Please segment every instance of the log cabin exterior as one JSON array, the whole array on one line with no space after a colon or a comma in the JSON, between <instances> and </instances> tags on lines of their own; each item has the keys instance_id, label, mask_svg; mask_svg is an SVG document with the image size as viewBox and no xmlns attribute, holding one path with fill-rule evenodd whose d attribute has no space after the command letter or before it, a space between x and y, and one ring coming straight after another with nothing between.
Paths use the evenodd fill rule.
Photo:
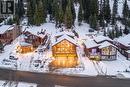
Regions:
<instances>
[{"instance_id":1,"label":"log cabin exterior","mask_svg":"<svg viewBox=\"0 0 130 87\"><path fill-rule=\"evenodd\" d=\"M51 66L53 67L62 68L69 68L76 67L78 64L78 58L76 49L77 45L76 41L71 37L67 35L64 35L60 37L56 40L57 41L53 43L52 48L52 54L54 58L55 59L51 62Z\"/></svg>"},{"instance_id":2,"label":"log cabin exterior","mask_svg":"<svg viewBox=\"0 0 130 87\"><path fill-rule=\"evenodd\" d=\"M21 34L21 27L20 26L12 25L4 25L0 26L0 41L5 45L10 43L15 39Z\"/></svg>"},{"instance_id":3,"label":"log cabin exterior","mask_svg":"<svg viewBox=\"0 0 130 87\"><path fill-rule=\"evenodd\" d=\"M25 38L25 42L32 44L34 48L36 48L40 45L44 43L45 43L46 38L47 40L47 35L45 34L41 36L39 35L32 34L31 32L27 31L23 33L25 34L24 35L28 38Z\"/></svg>"},{"instance_id":4,"label":"log cabin exterior","mask_svg":"<svg viewBox=\"0 0 130 87\"><path fill-rule=\"evenodd\" d=\"M34 51L33 45L29 43L28 44L25 40L27 37L23 34L21 34L19 38L19 41L16 47L16 52L19 53L24 54L29 53Z\"/></svg>"},{"instance_id":5,"label":"log cabin exterior","mask_svg":"<svg viewBox=\"0 0 130 87\"><path fill-rule=\"evenodd\" d=\"M24 53L29 53L34 51L33 45L25 42L22 42L18 44L17 48L17 52L19 53L26 54Z\"/></svg>"}]
</instances>

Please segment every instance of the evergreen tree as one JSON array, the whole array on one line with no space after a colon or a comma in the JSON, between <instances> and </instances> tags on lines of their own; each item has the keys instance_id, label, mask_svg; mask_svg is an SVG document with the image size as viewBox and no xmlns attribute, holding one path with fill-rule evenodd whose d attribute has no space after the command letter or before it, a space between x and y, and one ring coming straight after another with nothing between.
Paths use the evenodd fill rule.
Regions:
<instances>
[{"instance_id":1,"label":"evergreen tree","mask_svg":"<svg viewBox=\"0 0 130 87\"><path fill-rule=\"evenodd\" d=\"M39 26L47 20L45 20L44 11L43 4L41 0L40 0L36 2L35 12L33 16L34 18L34 25Z\"/></svg>"},{"instance_id":2,"label":"evergreen tree","mask_svg":"<svg viewBox=\"0 0 130 87\"><path fill-rule=\"evenodd\" d=\"M105 9L104 12L104 19L105 19L107 23L109 23L111 19L111 12L109 2L109 0L106 0L106 4L104 8Z\"/></svg>"},{"instance_id":3,"label":"evergreen tree","mask_svg":"<svg viewBox=\"0 0 130 87\"><path fill-rule=\"evenodd\" d=\"M71 4L70 0L69 0L68 4L66 8L65 17L65 21L64 22L67 29L71 29L73 24L73 21L71 8Z\"/></svg>"},{"instance_id":4,"label":"evergreen tree","mask_svg":"<svg viewBox=\"0 0 130 87\"><path fill-rule=\"evenodd\" d=\"M99 11L98 6L98 0L91 0L90 3L90 15L94 15L98 16L98 9Z\"/></svg>"},{"instance_id":5,"label":"evergreen tree","mask_svg":"<svg viewBox=\"0 0 130 87\"><path fill-rule=\"evenodd\" d=\"M18 3L15 3L15 11L14 20L17 25L19 25L21 20L22 20L23 16L25 13L23 2L23 0L18 0Z\"/></svg>"},{"instance_id":6,"label":"evergreen tree","mask_svg":"<svg viewBox=\"0 0 130 87\"><path fill-rule=\"evenodd\" d=\"M122 36L122 30L121 28L119 34L120 32L120 36Z\"/></svg>"},{"instance_id":7,"label":"evergreen tree","mask_svg":"<svg viewBox=\"0 0 130 87\"><path fill-rule=\"evenodd\" d=\"M34 18L34 25L39 26L40 26L40 19L38 10L38 6L36 5Z\"/></svg>"},{"instance_id":8,"label":"evergreen tree","mask_svg":"<svg viewBox=\"0 0 130 87\"><path fill-rule=\"evenodd\" d=\"M72 20L72 26L74 26L74 24L76 17L75 11L74 7L73 0L71 0L70 5L71 3L71 8Z\"/></svg>"},{"instance_id":9,"label":"evergreen tree","mask_svg":"<svg viewBox=\"0 0 130 87\"><path fill-rule=\"evenodd\" d=\"M61 25L64 21L64 16L63 11L60 5L59 12L59 25L61 28Z\"/></svg>"},{"instance_id":10,"label":"evergreen tree","mask_svg":"<svg viewBox=\"0 0 130 87\"><path fill-rule=\"evenodd\" d=\"M123 10L122 15L123 13L123 18L126 19L129 17L129 8L127 2L127 0L125 0L125 2L123 6Z\"/></svg>"},{"instance_id":11,"label":"evergreen tree","mask_svg":"<svg viewBox=\"0 0 130 87\"><path fill-rule=\"evenodd\" d=\"M119 38L118 37L120 36L120 32L117 25L115 27L115 37Z\"/></svg>"},{"instance_id":12,"label":"evergreen tree","mask_svg":"<svg viewBox=\"0 0 130 87\"><path fill-rule=\"evenodd\" d=\"M105 29L104 30L104 36L107 36L107 33Z\"/></svg>"},{"instance_id":13,"label":"evergreen tree","mask_svg":"<svg viewBox=\"0 0 130 87\"><path fill-rule=\"evenodd\" d=\"M89 19L89 21L90 27L96 30L97 26L97 18L95 14L93 15L91 15Z\"/></svg>"},{"instance_id":14,"label":"evergreen tree","mask_svg":"<svg viewBox=\"0 0 130 87\"><path fill-rule=\"evenodd\" d=\"M126 25L125 28L123 32L123 33L127 35L128 33L129 35L129 31Z\"/></svg>"},{"instance_id":15,"label":"evergreen tree","mask_svg":"<svg viewBox=\"0 0 130 87\"><path fill-rule=\"evenodd\" d=\"M83 14L82 5L80 3L79 14L78 12L78 17L79 27L82 23L83 19Z\"/></svg>"},{"instance_id":16,"label":"evergreen tree","mask_svg":"<svg viewBox=\"0 0 130 87\"><path fill-rule=\"evenodd\" d=\"M114 25L116 21L116 17L118 12L117 13L118 7L118 0L114 0L113 8L112 17L112 24Z\"/></svg>"},{"instance_id":17,"label":"evergreen tree","mask_svg":"<svg viewBox=\"0 0 130 87\"><path fill-rule=\"evenodd\" d=\"M27 11L28 20L28 24L33 25L34 23L34 16L36 4L36 1L34 0L28 0Z\"/></svg>"},{"instance_id":18,"label":"evergreen tree","mask_svg":"<svg viewBox=\"0 0 130 87\"><path fill-rule=\"evenodd\" d=\"M91 14L90 13L90 4L91 0L82 0L83 9L84 13L83 15L84 19L85 22L89 22L89 18Z\"/></svg>"},{"instance_id":19,"label":"evergreen tree","mask_svg":"<svg viewBox=\"0 0 130 87\"><path fill-rule=\"evenodd\" d=\"M110 30L108 32L108 37L112 39L116 38L115 37L115 33L114 29Z\"/></svg>"},{"instance_id":20,"label":"evergreen tree","mask_svg":"<svg viewBox=\"0 0 130 87\"><path fill-rule=\"evenodd\" d=\"M3 43L0 41L0 51L1 53L4 49Z\"/></svg>"},{"instance_id":21,"label":"evergreen tree","mask_svg":"<svg viewBox=\"0 0 130 87\"><path fill-rule=\"evenodd\" d=\"M105 21L104 17L105 19L104 15L105 9L105 5L106 1L105 0L101 0L100 3L100 7L99 14L98 19L99 17L99 22L100 26L104 28L105 26Z\"/></svg>"},{"instance_id":22,"label":"evergreen tree","mask_svg":"<svg viewBox=\"0 0 130 87\"><path fill-rule=\"evenodd\" d=\"M23 2L23 0L18 0L18 12L19 18L22 18L25 13Z\"/></svg>"},{"instance_id":23,"label":"evergreen tree","mask_svg":"<svg viewBox=\"0 0 130 87\"><path fill-rule=\"evenodd\" d=\"M64 12L65 15L65 11L67 6L68 1L66 0L62 0L62 9Z\"/></svg>"}]
</instances>

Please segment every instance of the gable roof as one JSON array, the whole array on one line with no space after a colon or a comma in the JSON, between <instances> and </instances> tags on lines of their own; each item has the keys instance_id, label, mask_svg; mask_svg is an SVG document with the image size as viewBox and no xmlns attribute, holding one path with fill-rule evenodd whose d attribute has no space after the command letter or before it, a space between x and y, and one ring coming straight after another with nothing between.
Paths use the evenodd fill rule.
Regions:
<instances>
[{"instance_id":1,"label":"gable roof","mask_svg":"<svg viewBox=\"0 0 130 87\"><path fill-rule=\"evenodd\" d=\"M127 35L123 37L120 37L117 41L122 44L129 47L130 45L130 34Z\"/></svg>"},{"instance_id":2,"label":"gable roof","mask_svg":"<svg viewBox=\"0 0 130 87\"><path fill-rule=\"evenodd\" d=\"M103 41L113 41L113 40L107 37L100 35L101 36L94 37L94 40L98 43L102 42Z\"/></svg>"},{"instance_id":3,"label":"gable roof","mask_svg":"<svg viewBox=\"0 0 130 87\"><path fill-rule=\"evenodd\" d=\"M14 27L11 25L4 25L0 26L0 34L4 34L7 30L12 30Z\"/></svg>"},{"instance_id":4,"label":"gable roof","mask_svg":"<svg viewBox=\"0 0 130 87\"><path fill-rule=\"evenodd\" d=\"M116 46L107 41L103 42L102 42L99 47L99 49L106 48L104 47L112 46L116 48Z\"/></svg>"},{"instance_id":5,"label":"gable roof","mask_svg":"<svg viewBox=\"0 0 130 87\"><path fill-rule=\"evenodd\" d=\"M98 47L100 45L98 44L93 40L88 40L84 42L85 46L88 48Z\"/></svg>"},{"instance_id":6,"label":"gable roof","mask_svg":"<svg viewBox=\"0 0 130 87\"><path fill-rule=\"evenodd\" d=\"M30 28L26 28L26 26L23 26L23 32L28 32L33 35L37 36L41 38L43 38L47 35L46 31L45 34L38 34L38 32L40 32L44 29L40 28L42 29L36 29L34 30L29 27Z\"/></svg>"},{"instance_id":7,"label":"gable roof","mask_svg":"<svg viewBox=\"0 0 130 87\"><path fill-rule=\"evenodd\" d=\"M55 33L55 37L66 35L74 37L75 36L74 33L66 31L62 31L64 32L59 32Z\"/></svg>"},{"instance_id":8,"label":"gable roof","mask_svg":"<svg viewBox=\"0 0 130 87\"><path fill-rule=\"evenodd\" d=\"M77 46L77 42L72 38L65 34L65 35L62 36L57 39L57 41L53 42L52 46L53 46L59 43L64 40L66 40Z\"/></svg>"}]
</instances>

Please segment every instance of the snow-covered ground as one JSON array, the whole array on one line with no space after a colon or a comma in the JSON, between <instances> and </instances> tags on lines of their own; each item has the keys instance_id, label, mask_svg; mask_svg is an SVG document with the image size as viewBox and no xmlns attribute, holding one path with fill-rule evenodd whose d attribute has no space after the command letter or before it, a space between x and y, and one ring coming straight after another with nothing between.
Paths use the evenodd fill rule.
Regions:
<instances>
[{"instance_id":1,"label":"snow-covered ground","mask_svg":"<svg viewBox=\"0 0 130 87\"><path fill-rule=\"evenodd\" d=\"M0 81L0 87L37 87L37 84L29 83L18 82L6 81Z\"/></svg>"}]
</instances>

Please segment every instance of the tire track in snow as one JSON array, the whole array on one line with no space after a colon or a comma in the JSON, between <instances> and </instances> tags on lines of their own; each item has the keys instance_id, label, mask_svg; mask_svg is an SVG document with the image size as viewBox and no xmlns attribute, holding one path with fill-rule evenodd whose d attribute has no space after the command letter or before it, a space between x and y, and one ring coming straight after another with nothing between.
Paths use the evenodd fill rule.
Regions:
<instances>
[{"instance_id":1,"label":"tire track in snow","mask_svg":"<svg viewBox=\"0 0 130 87\"><path fill-rule=\"evenodd\" d=\"M105 75L105 74L97 61L92 61L93 65L94 65L95 69L99 75Z\"/></svg>"}]
</instances>

